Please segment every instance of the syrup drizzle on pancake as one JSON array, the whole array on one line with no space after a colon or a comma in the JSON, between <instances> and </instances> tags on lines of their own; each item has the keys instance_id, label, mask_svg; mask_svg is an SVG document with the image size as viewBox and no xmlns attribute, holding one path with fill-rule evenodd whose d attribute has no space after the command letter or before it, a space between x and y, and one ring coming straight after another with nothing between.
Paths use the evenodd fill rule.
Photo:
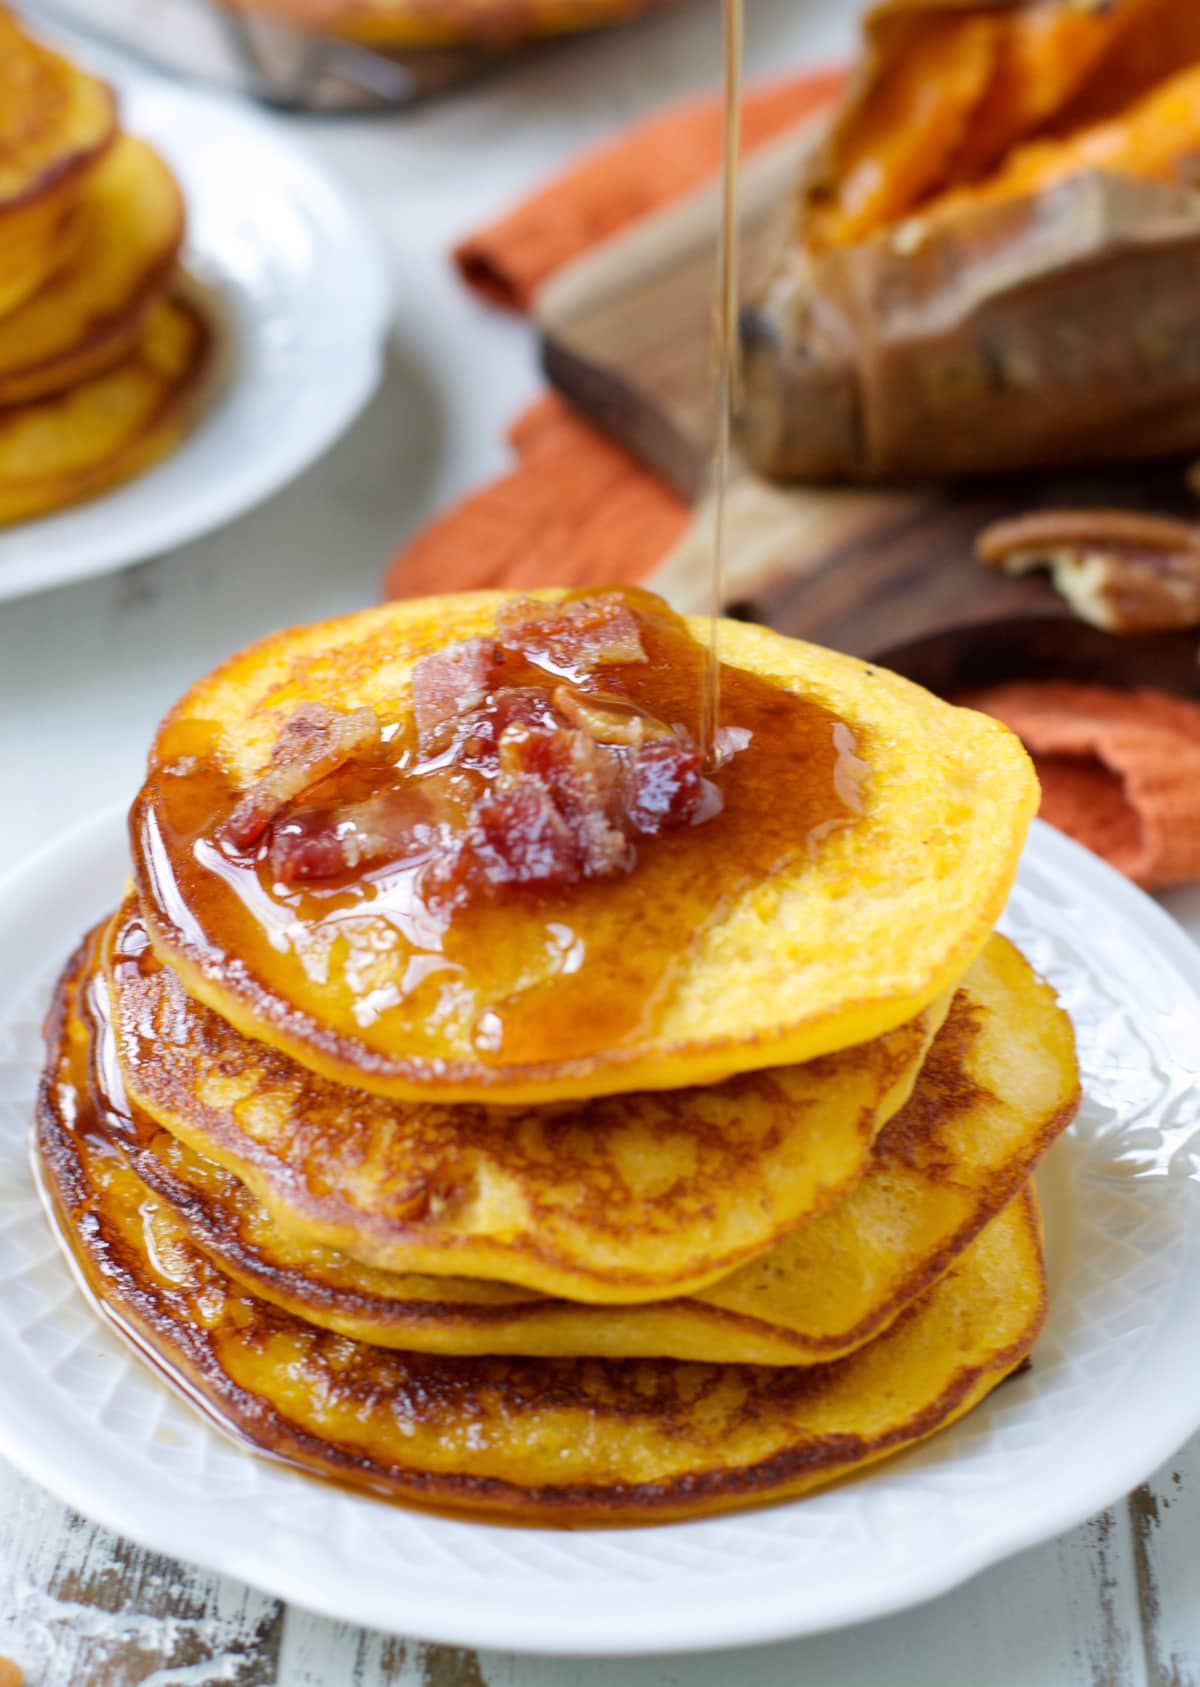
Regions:
<instances>
[{"instance_id":1,"label":"syrup drizzle on pancake","mask_svg":"<svg viewBox=\"0 0 1200 1687\"><path fill-rule=\"evenodd\" d=\"M738 316L739 274L738 218L743 39L744 35L743 0L723 0L722 22L724 75L722 134L721 214L714 302L714 449L710 480L713 511L710 647L699 735L701 749L710 756L720 719L721 696L719 650L719 621L725 606L725 556L727 540L727 502L731 468L731 442L734 416L739 394L740 341Z\"/></svg>"},{"instance_id":2,"label":"syrup drizzle on pancake","mask_svg":"<svg viewBox=\"0 0 1200 1687\"><path fill-rule=\"evenodd\" d=\"M252 978L291 974L310 988L332 978L351 993L353 1017L363 1027L394 1011L413 1024L466 1025L479 1060L504 1064L580 1058L641 1036L653 1023L693 942L732 901L793 863L862 811L863 748L830 710L743 670L722 666L720 683L727 716L752 734L749 747L713 775L725 802L721 814L640 842L637 867L626 876L539 892L521 886L449 911L430 907L420 890L425 857L388 862L316 882L273 883L265 848L243 856L218 842L239 795L215 755L216 731L192 720L168 730L130 821L144 884L169 921L214 958L234 957ZM669 610L647 594L631 593L649 660L622 672L631 704L697 736L708 653ZM370 790L416 788L424 775L406 706L385 726L379 759L332 774L309 796L335 807Z\"/></svg>"}]
</instances>

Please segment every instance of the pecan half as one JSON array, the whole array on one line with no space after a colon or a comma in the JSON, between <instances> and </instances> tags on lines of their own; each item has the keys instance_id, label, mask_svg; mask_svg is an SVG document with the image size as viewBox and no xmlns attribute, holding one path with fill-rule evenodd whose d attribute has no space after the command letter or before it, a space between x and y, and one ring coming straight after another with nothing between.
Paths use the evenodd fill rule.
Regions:
<instances>
[{"instance_id":1,"label":"pecan half","mask_svg":"<svg viewBox=\"0 0 1200 1687\"><path fill-rule=\"evenodd\" d=\"M1186 628L1200 624L1200 530L1180 521L1118 510L1049 510L993 524L977 538L977 556L987 565L1017 576L1042 567L1049 569L1056 589L1080 618L1094 626L1117 633L1137 633Z\"/></svg>"}]
</instances>

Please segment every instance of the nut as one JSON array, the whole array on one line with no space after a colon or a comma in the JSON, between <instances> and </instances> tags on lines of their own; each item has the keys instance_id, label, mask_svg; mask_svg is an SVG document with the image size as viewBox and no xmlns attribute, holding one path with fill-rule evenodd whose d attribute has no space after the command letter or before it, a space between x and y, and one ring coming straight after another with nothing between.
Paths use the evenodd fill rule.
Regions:
<instances>
[{"instance_id":1,"label":"nut","mask_svg":"<svg viewBox=\"0 0 1200 1687\"><path fill-rule=\"evenodd\" d=\"M1097 509L1093 510L1048 510L990 525L977 539L977 556L987 565L1017 576L1044 567L1051 571L1054 587L1082 620L1111 633L1142 633L1200 626L1200 530L1183 522L1126 511Z\"/></svg>"}]
</instances>

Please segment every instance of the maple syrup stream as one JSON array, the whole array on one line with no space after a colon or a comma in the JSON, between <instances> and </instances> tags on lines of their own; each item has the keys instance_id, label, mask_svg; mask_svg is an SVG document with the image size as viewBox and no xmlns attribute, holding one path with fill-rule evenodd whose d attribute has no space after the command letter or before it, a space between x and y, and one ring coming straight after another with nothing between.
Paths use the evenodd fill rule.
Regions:
<instances>
[{"instance_id":1,"label":"maple syrup stream","mask_svg":"<svg viewBox=\"0 0 1200 1687\"><path fill-rule=\"evenodd\" d=\"M700 712L700 744L710 761L720 714L720 675L717 626L724 607L724 572L732 426L739 385L738 280L738 202L744 21L742 0L722 0L723 72L721 204L714 301L712 361L714 385L714 436L710 486L713 525L710 600L710 642L705 691Z\"/></svg>"}]
</instances>

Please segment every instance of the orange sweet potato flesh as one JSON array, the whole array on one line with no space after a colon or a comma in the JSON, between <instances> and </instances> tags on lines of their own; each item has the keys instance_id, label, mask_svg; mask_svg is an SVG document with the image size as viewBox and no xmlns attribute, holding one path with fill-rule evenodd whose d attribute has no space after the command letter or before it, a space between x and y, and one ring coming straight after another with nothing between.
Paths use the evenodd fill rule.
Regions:
<instances>
[{"instance_id":1,"label":"orange sweet potato flesh","mask_svg":"<svg viewBox=\"0 0 1200 1687\"><path fill-rule=\"evenodd\" d=\"M1200 154L1200 66L1197 62L1151 90L1125 112L1064 137L1053 136L1029 142L1013 151L997 170L976 183L940 195L926 207L923 216L937 219L959 215L978 205L1033 196L1084 171L1105 171L1145 180L1173 178L1187 172Z\"/></svg>"},{"instance_id":2,"label":"orange sweet potato flesh","mask_svg":"<svg viewBox=\"0 0 1200 1687\"><path fill-rule=\"evenodd\" d=\"M921 479L1200 450L1200 296L1192 282L1200 256L1200 4L1193 0L889 0L867 16L863 63L802 183L794 242L745 327L746 375L742 443L755 467L782 478L869 480Z\"/></svg>"},{"instance_id":3,"label":"orange sweet potato flesh","mask_svg":"<svg viewBox=\"0 0 1200 1687\"><path fill-rule=\"evenodd\" d=\"M1055 0L1001 7L950 0L894 1L874 10L865 21L865 58L824 151L815 163L802 206L802 237L811 249L851 243L892 224L941 191L979 179L1016 144L1036 132L1089 86L1091 77L1145 20L1165 10L1163 0L1113 0L1113 4L1089 6ZM1193 5L1195 0L1173 0L1176 7Z\"/></svg>"}]
</instances>

